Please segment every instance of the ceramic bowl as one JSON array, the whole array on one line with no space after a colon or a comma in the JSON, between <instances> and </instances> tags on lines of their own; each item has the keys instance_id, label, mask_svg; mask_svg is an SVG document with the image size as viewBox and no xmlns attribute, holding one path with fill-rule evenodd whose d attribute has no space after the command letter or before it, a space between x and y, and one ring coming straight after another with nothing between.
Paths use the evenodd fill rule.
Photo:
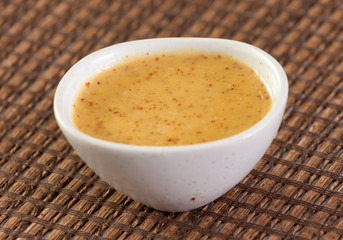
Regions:
<instances>
[{"instance_id":1,"label":"ceramic bowl","mask_svg":"<svg viewBox=\"0 0 343 240\"><path fill-rule=\"evenodd\" d=\"M271 143L279 128L285 109L288 93L288 84L287 77L283 69L275 59L261 49L245 43L230 40L205 38L162 38L141 40L117 44L97 51L85 57L78 62L64 75L57 88L54 100L54 111L57 122L68 141L90 168L104 180L116 189L129 197L155 209L166 211L185 211L200 207L216 199L228 191L247 175L261 158ZM121 61L127 56L149 52L178 50L190 49L210 51L230 55L245 62L259 74L269 89L272 99L272 106L268 114L260 121L250 128L236 135L220 140L206 143L178 146L139 146L116 143L98 139L85 134L74 127L71 117L72 106L75 96L79 89L87 80L91 76L105 68Z\"/></svg>"}]
</instances>

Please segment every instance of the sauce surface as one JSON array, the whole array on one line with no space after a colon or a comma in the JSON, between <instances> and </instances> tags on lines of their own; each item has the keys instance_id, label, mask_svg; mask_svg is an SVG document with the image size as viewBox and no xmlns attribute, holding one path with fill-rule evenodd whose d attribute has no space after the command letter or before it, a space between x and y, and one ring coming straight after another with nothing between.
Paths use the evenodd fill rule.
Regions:
<instances>
[{"instance_id":1,"label":"sauce surface","mask_svg":"<svg viewBox=\"0 0 343 240\"><path fill-rule=\"evenodd\" d=\"M75 100L72 116L74 125L81 131L94 137L114 142L137 145L158 146L194 144L222 139L234 135L247 129L263 118L271 108L271 98L266 87L257 74L248 66L230 56L204 52L182 51L176 52L157 53L138 56L128 56L122 62L91 77L80 89Z\"/></svg>"}]
</instances>

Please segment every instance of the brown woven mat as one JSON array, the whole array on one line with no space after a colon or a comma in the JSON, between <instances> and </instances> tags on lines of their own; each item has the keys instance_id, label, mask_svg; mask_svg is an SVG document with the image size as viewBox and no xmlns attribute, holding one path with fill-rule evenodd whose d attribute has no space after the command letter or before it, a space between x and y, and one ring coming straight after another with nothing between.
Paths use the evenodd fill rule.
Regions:
<instances>
[{"instance_id":1,"label":"brown woven mat","mask_svg":"<svg viewBox=\"0 0 343 240\"><path fill-rule=\"evenodd\" d=\"M224 239L228 238L251 239L343 239L343 80L343 2L332 0L267 0L263 1L247 0L187 0L183 1L143 0L91 1L57 0L0 0L0 239L152 239ZM55 121L52 109L54 90L63 74L79 59L93 51L112 44L129 40L167 36L195 36L227 38L244 41L264 49L280 61L289 76L290 92L286 113L278 135L264 156L251 173L229 192L205 207L192 211L180 213L165 213L148 208L124 196L99 179L76 154L61 133Z\"/></svg>"}]
</instances>

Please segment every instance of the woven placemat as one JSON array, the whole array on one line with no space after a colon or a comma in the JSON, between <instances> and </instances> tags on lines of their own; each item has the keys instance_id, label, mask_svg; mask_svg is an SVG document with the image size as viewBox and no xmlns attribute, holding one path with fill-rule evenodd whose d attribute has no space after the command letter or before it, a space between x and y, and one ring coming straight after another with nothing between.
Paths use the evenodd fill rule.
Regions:
<instances>
[{"instance_id":1,"label":"woven placemat","mask_svg":"<svg viewBox=\"0 0 343 240\"><path fill-rule=\"evenodd\" d=\"M0 239L192 239L339 239L343 238L343 112L343 2L332 0L267 0L263 1L247 0L188 0L184 1L124 0L111 1L39 0L1 0L0 8ZM106 184L82 161L63 136L56 123L52 109L54 91L63 74L80 58L100 48L120 42L138 39L169 36L191 36L216 37L243 41L261 48L275 57L284 67L289 78L290 92L286 111L279 133L266 153L249 175L226 194L215 201L197 210L179 213L168 213L154 210L128 198Z\"/></svg>"}]
</instances>

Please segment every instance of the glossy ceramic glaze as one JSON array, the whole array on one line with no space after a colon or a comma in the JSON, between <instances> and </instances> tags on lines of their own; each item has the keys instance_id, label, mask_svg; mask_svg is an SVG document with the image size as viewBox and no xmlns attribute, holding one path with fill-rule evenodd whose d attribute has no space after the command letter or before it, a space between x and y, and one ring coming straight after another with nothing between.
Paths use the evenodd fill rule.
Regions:
<instances>
[{"instance_id":1,"label":"glossy ceramic glaze","mask_svg":"<svg viewBox=\"0 0 343 240\"><path fill-rule=\"evenodd\" d=\"M225 193L247 175L261 158L271 143L279 128L285 109L288 93L288 82L285 72L278 62L267 53L253 46L240 42L222 39L200 38L164 38L160 39L151 39L128 42L115 45L102 49L87 56L75 64L63 77L57 88L54 101L54 109L56 120L67 139L83 160L105 181L112 185L115 189L140 202L156 209L167 211L182 211L194 209L209 203ZM261 77L270 91L273 103L270 111L262 120L252 127L241 133L225 139L206 143L180 146L155 147L151 146L138 146L114 143L94 138L83 133L76 129L72 123L71 114L73 101L80 86L85 83L90 76L104 69L124 60L126 56L130 56L141 53L160 51L182 50L183 49L209 50L223 54L228 54L243 61L255 70Z\"/></svg>"}]
</instances>

